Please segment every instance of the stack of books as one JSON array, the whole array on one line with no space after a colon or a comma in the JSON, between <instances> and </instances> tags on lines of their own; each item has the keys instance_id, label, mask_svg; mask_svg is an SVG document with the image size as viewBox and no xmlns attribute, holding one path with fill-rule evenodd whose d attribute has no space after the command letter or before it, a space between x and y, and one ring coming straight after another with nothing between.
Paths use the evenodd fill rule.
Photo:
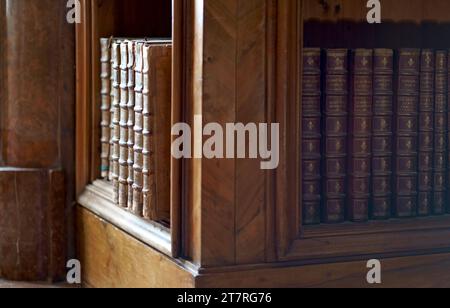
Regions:
<instances>
[{"instance_id":1,"label":"stack of books","mask_svg":"<svg viewBox=\"0 0 450 308\"><path fill-rule=\"evenodd\" d=\"M101 52L101 112L102 116L101 127L101 145L101 173L103 178L112 182L114 190L114 202L119 206L130 211L139 216L152 221L170 221L169 197L167 188L170 184L170 151L171 85L171 42L164 40L145 40L104 38L100 40Z\"/></svg>"},{"instance_id":2,"label":"stack of books","mask_svg":"<svg viewBox=\"0 0 450 308\"><path fill-rule=\"evenodd\" d=\"M326 49L305 48L303 55L302 141L302 220L305 225L325 223L332 224L348 221L354 222L446 214L450 209L447 203L450 199L448 187L450 174L449 133L450 129L448 87L449 51L437 50L402 49L398 50L384 49Z\"/></svg>"}]
</instances>

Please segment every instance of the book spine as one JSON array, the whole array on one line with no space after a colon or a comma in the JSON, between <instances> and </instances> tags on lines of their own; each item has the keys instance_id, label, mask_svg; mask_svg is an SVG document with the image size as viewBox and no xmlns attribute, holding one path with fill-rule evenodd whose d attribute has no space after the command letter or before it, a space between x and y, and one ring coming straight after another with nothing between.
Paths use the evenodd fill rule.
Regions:
<instances>
[{"instance_id":1,"label":"book spine","mask_svg":"<svg viewBox=\"0 0 450 308\"><path fill-rule=\"evenodd\" d=\"M445 213L447 184L446 174L447 164L447 137L448 133L447 114L447 96L448 76L447 51L436 51L435 90L435 125L434 130L435 134L434 139L434 155L433 200L433 211L435 215L440 215Z\"/></svg>"},{"instance_id":2,"label":"book spine","mask_svg":"<svg viewBox=\"0 0 450 308\"><path fill-rule=\"evenodd\" d=\"M112 128L113 136L111 141L112 145L112 166L113 168L112 177L114 197L114 201L117 205L119 201L119 175L120 139L120 58L119 43L113 41L112 48L113 68L113 84L112 107L112 115L113 113Z\"/></svg>"},{"instance_id":3,"label":"book spine","mask_svg":"<svg viewBox=\"0 0 450 308\"><path fill-rule=\"evenodd\" d=\"M323 144L325 156L323 165L325 170L324 174L323 193L324 199L322 215L323 222L328 223L339 223L345 221L346 185L347 155L348 99L348 51L343 49L328 49L325 58L326 59L324 115L323 125L325 134ZM320 149L320 142L311 142L306 145L305 151L311 153L317 153Z\"/></svg>"},{"instance_id":4,"label":"book spine","mask_svg":"<svg viewBox=\"0 0 450 308\"><path fill-rule=\"evenodd\" d=\"M143 55L142 51L143 45L142 43L136 43L135 48L135 106L134 110L135 114L134 139L134 164L133 168L134 172L133 193L133 203L132 212L137 215L143 217L143 198L142 194L143 184L143 172L142 174L143 166Z\"/></svg>"},{"instance_id":5,"label":"book spine","mask_svg":"<svg viewBox=\"0 0 450 308\"><path fill-rule=\"evenodd\" d=\"M172 62L172 48L170 44L160 44L156 46L152 46L152 51L150 61L151 65L151 92L150 97L152 98L150 111L152 116L151 127L152 131L151 140L151 152L152 156L150 168L151 172L152 209L152 220L170 224L170 195L166 187L170 187L170 168L171 162L170 158L171 148L171 141L166 137L171 135L171 98Z\"/></svg>"},{"instance_id":6,"label":"book spine","mask_svg":"<svg viewBox=\"0 0 450 308\"><path fill-rule=\"evenodd\" d=\"M114 163L113 156L114 146L113 142L114 134L114 110L115 112L114 105L114 94L115 90L113 85L114 85L115 78L114 61L112 44L113 40L112 37L109 41L110 57L110 98L111 105L110 112L110 138L109 143L110 147L109 152L109 164L110 166L109 171L108 180L112 182L113 180L113 173Z\"/></svg>"},{"instance_id":7,"label":"book spine","mask_svg":"<svg viewBox=\"0 0 450 308\"><path fill-rule=\"evenodd\" d=\"M302 198L303 206L303 224L306 225L320 224L321 220L321 213L320 209L321 203L321 158L320 147L315 146L319 151L311 153L308 150L310 144L316 145L321 143L321 80L321 49L305 49L303 55L303 87L302 120L302 144L304 149L302 158L303 182L302 188L303 190Z\"/></svg>"},{"instance_id":8,"label":"book spine","mask_svg":"<svg viewBox=\"0 0 450 308\"><path fill-rule=\"evenodd\" d=\"M128 130L128 161L127 159L128 167L128 177L127 181L128 185L128 193L127 191L128 198L127 205L128 209L132 210L133 206L133 194L134 172L134 141L135 143L134 135L135 113L134 111L135 107L135 95L134 91L135 83L135 76L134 72L135 60L134 55L135 51L135 47L133 42L129 41L128 44L128 85L128 124L127 122Z\"/></svg>"},{"instance_id":9,"label":"book spine","mask_svg":"<svg viewBox=\"0 0 450 308\"><path fill-rule=\"evenodd\" d=\"M393 155L393 108L394 86L394 74L393 70L394 66L394 55L393 50L387 49L374 49L374 86L373 90L374 94L373 109L373 131L372 149L373 153L372 160L372 201L371 218L376 220L379 219L389 219L391 215L392 205L392 186L393 182L392 177L393 169L392 165Z\"/></svg>"},{"instance_id":10,"label":"book spine","mask_svg":"<svg viewBox=\"0 0 450 308\"><path fill-rule=\"evenodd\" d=\"M413 217L417 215L418 179L418 116L418 112L420 85L420 50L414 49L401 49L398 55L398 68L396 85L397 89L395 117L396 156L395 163L395 180L396 194L395 211L396 217L402 218L407 217Z\"/></svg>"},{"instance_id":11,"label":"book spine","mask_svg":"<svg viewBox=\"0 0 450 308\"><path fill-rule=\"evenodd\" d=\"M150 93L150 60L151 46L144 45L143 50L143 133L143 149L142 153L143 157L143 191L142 189L143 197L143 217L148 220L152 220L152 207L154 204L154 189L153 191L154 181L152 165L151 133L152 134L151 126L152 128L152 107Z\"/></svg>"},{"instance_id":12,"label":"book spine","mask_svg":"<svg viewBox=\"0 0 450 308\"><path fill-rule=\"evenodd\" d=\"M347 186L349 191L347 210L349 220L355 222L363 222L368 221L369 217L370 187L372 143L373 89L373 51L365 49L357 49L351 52L351 67L349 113L349 134L348 139L349 151L349 160L348 165L349 169L348 182Z\"/></svg>"},{"instance_id":13,"label":"book spine","mask_svg":"<svg viewBox=\"0 0 450 308\"><path fill-rule=\"evenodd\" d=\"M111 108L111 58L109 44L109 39L100 39L101 55L101 76L100 74L101 82L101 176L103 179L107 179L110 171L110 149L111 127L111 116L110 112Z\"/></svg>"},{"instance_id":14,"label":"book spine","mask_svg":"<svg viewBox=\"0 0 450 308\"><path fill-rule=\"evenodd\" d=\"M433 50L423 50L421 56L420 92L419 117L419 141L418 176L419 180L418 206L418 216L427 216L431 213L433 198L433 175L434 119L434 106L435 56Z\"/></svg>"},{"instance_id":15,"label":"book spine","mask_svg":"<svg viewBox=\"0 0 450 308\"><path fill-rule=\"evenodd\" d=\"M120 46L121 61L120 70L121 73L120 78L120 139L119 143L120 147L119 164L119 207L126 208L128 204L128 199L127 195L128 191L128 124L128 45L126 42L122 42Z\"/></svg>"}]
</instances>

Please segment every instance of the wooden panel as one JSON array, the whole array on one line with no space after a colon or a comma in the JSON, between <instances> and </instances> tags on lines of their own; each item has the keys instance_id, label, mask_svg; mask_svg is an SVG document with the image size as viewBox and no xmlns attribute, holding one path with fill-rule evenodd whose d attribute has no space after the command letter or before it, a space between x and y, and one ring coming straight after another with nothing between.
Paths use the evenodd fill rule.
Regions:
<instances>
[{"instance_id":1,"label":"wooden panel","mask_svg":"<svg viewBox=\"0 0 450 308\"><path fill-rule=\"evenodd\" d=\"M240 0L238 4L238 20L236 72L236 121L245 125L249 123L267 123L266 112L266 57L271 56L266 53L267 10L267 5L271 1L251 0ZM266 257L265 236L266 216L265 218L266 203L265 198L266 180L265 176L266 172L260 169L260 161L256 159L238 159L236 165L236 263L240 264L265 262ZM250 174L252 179L247 179Z\"/></svg>"},{"instance_id":2,"label":"wooden panel","mask_svg":"<svg viewBox=\"0 0 450 308\"><path fill-rule=\"evenodd\" d=\"M33 279L62 278L61 271L65 271L65 261L67 248L71 254L72 235L70 211L74 198L74 110L75 106L74 37L74 27L63 18L67 14L66 0L33 2L18 0L12 2L2 1L0 8L0 80L1 135L2 177L0 184L5 191L14 193L13 198L3 200L2 218L7 220L0 228L16 220L17 224L3 232L8 239L2 245L13 245L2 251L0 261L4 275ZM69 225L69 237L65 234ZM20 168L12 170L9 166Z\"/></svg>"},{"instance_id":3,"label":"wooden panel","mask_svg":"<svg viewBox=\"0 0 450 308\"><path fill-rule=\"evenodd\" d=\"M239 0L205 0L204 5L204 28L203 75L203 100L202 110L204 123L210 123L215 122L225 127L226 123L236 123L236 113L237 63L236 59L238 26L238 9ZM202 182L201 201L202 215L201 219L202 227L202 265L207 266L230 264L234 264L236 255L235 247L236 193L236 161L232 159L218 159L208 160L204 159L202 163L202 171L201 178Z\"/></svg>"},{"instance_id":4,"label":"wooden panel","mask_svg":"<svg viewBox=\"0 0 450 308\"><path fill-rule=\"evenodd\" d=\"M60 132L72 134L72 120L69 113L64 115L61 111L73 111L73 86L69 83L73 80L73 53L69 50L73 43L73 27L60 17L65 14L65 1L45 1L38 3L19 0L8 4L6 15L0 17L7 25L8 30L2 42L4 54L4 85L7 91L3 94L2 111L3 118L2 125L2 146L4 162L7 165L26 168L52 168L61 164L61 151L73 150L73 146L69 140L60 138ZM38 22L37 17L47 21L38 28L34 27ZM66 77L63 73L70 73Z\"/></svg>"},{"instance_id":5,"label":"wooden panel","mask_svg":"<svg viewBox=\"0 0 450 308\"><path fill-rule=\"evenodd\" d=\"M275 37L273 29L274 13L274 1L245 1L241 0L215 1L196 1L191 8L192 24L192 32L188 32L186 40L192 40L193 50L191 68L187 72L192 81L186 83L189 88L188 97L187 117L190 124L196 114L203 116L203 124L217 123L224 127L229 123L264 123L271 122L274 108L273 88L268 86L269 68L274 72L274 45ZM272 227L270 213L272 204L267 204L266 198L272 200L268 193L273 187L272 172L261 171L259 160L247 159L195 159L188 163L185 171L187 187L185 198L190 201L185 208L187 212L185 249L195 262L207 267L214 266L263 262L274 257L273 248L272 230L267 231L266 226ZM248 180L248 175L252 175L252 181Z\"/></svg>"},{"instance_id":6,"label":"wooden panel","mask_svg":"<svg viewBox=\"0 0 450 308\"><path fill-rule=\"evenodd\" d=\"M293 241L299 234L299 223L302 217L299 209L301 190L299 183L301 177L299 164L300 154L299 137L301 133L299 122L301 112L299 103L300 91L300 84L299 73L301 68L298 59L301 55L302 41L301 25L302 21L300 16L303 1L299 2L294 0L278 1L277 30L277 68L276 91L277 95L276 112L276 119L280 126L280 163L276 173L276 226L278 257L283 256L288 250Z\"/></svg>"},{"instance_id":7,"label":"wooden panel","mask_svg":"<svg viewBox=\"0 0 450 308\"><path fill-rule=\"evenodd\" d=\"M266 268L242 270L233 272L200 275L197 279L196 287L225 288L232 286L236 288L353 288L364 288L373 287L366 282L367 269L366 265L367 261L350 262L329 264ZM395 288L450 288L450 254L437 254L437 255L397 258L381 260L382 264L382 284L374 287Z\"/></svg>"},{"instance_id":8,"label":"wooden panel","mask_svg":"<svg viewBox=\"0 0 450 308\"><path fill-rule=\"evenodd\" d=\"M65 275L66 245L66 233L64 200L64 176L62 172L58 171L0 168L0 276L7 279L29 281L38 281L63 279Z\"/></svg>"},{"instance_id":9,"label":"wooden panel","mask_svg":"<svg viewBox=\"0 0 450 308\"><path fill-rule=\"evenodd\" d=\"M102 220L88 211L79 207L77 211L78 251L78 256L83 267L82 272L84 283L91 287L112 288L126 288L130 287L153 288L189 288L194 286L194 279L192 274L166 257Z\"/></svg>"}]
</instances>

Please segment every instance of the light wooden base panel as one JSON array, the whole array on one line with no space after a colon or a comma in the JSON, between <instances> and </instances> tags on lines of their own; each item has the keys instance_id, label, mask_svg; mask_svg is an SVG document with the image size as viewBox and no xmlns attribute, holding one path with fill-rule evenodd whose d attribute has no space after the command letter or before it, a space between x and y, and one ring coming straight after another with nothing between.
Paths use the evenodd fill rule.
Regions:
<instances>
[{"instance_id":1,"label":"light wooden base panel","mask_svg":"<svg viewBox=\"0 0 450 308\"><path fill-rule=\"evenodd\" d=\"M366 261L346 262L315 265L272 264L262 265L252 265L240 267L229 267L218 269L202 269L197 272L184 266L182 262L178 262L144 244L96 216L88 210L79 207L77 211L78 252L83 269L83 280L86 286L95 287L139 287L150 288L154 287L187 288L197 287L202 288L237 288L322 287L327 288L354 287L358 288L371 287L366 281L367 270ZM382 283L379 287L409 287L413 288L434 287L450 287L450 253L386 259L382 260Z\"/></svg>"},{"instance_id":2,"label":"light wooden base panel","mask_svg":"<svg viewBox=\"0 0 450 308\"><path fill-rule=\"evenodd\" d=\"M78 257L81 262L83 279L85 286L101 288L189 288L194 287L194 277L192 273L178 265L169 258L137 240L83 208L77 207L77 235Z\"/></svg>"}]
</instances>

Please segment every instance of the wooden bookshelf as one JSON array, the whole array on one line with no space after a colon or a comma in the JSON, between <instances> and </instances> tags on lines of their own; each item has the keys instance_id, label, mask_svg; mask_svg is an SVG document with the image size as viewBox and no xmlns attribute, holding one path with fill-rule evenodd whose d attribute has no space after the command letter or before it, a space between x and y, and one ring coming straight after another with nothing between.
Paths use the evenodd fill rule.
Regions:
<instances>
[{"instance_id":1,"label":"wooden bookshelf","mask_svg":"<svg viewBox=\"0 0 450 308\"><path fill-rule=\"evenodd\" d=\"M439 273L448 272L450 266L446 259L450 250L450 220L448 216L403 220L380 221L358 224L303 226L301 208L301 137L302 47L385 48L411 47L449 48L450 42L441 38L450 31L450 19L445 12L450 8L445 0L383 1L383 24L374 26L365 23L367 1L357 0L300 1L296 0L174 0L171 8L166 4L170 1L111 1L84 1L83 6L84 23L77 27L78 96L77 101L77 190L83 207L78 208L78 248L81 259L88 264L85 280L88 285L99 286L115 285L112 281L114 272L120 272L128 278L122 285L134 285L129 279L136 273L145 287L162 285L147 277L157 277L171 286L283 287L308 286L366 286L366 262L373 258L381 259L386 268L384 286L409 286L413 280L419 287L433 284L448 285L448 281L435 278ZM171 200L172 222L170 230L153 225L149 227L108 211L108 186L98 180L98 137L99 107L94 104L98 89L98 37L110 35L123 36L171 36L173 40L172 123L183 122L192 124L195 114L202 114L205 122L227 123L231 122L280 123L280 166L275 171L261 171L257 160L173 160L171 168ZM109 258L114 259L113 270L102 269L108 274L103 275L96 266ZM140 263L149 265L144 276L139 274ZM125 256L133 258L132 263L125 265L121 259ZM152 22L143 24L135 21L138 17ZM108 249L108 243L123 250ZM320 3L328 3L328 11ZM180 281L175 281L170 277L180 277ZM101 227L106 219L106 228Z\"/></svg>"}]
</instances>

